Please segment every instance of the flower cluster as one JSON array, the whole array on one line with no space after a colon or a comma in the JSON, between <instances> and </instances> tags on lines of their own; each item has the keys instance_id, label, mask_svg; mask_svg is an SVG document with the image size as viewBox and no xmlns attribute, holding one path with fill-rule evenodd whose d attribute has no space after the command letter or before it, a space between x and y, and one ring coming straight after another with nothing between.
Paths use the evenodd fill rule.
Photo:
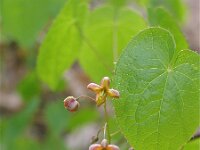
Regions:
<instances>
[{"instance_id":1,"label":"flower cluster","mask_svg":"<svg viewBox=\"0 0 200 150\"><path fill-rule=\"evenodd\" d=\"M107 129L108 116L106 108L106 105L107 97L115 98L119 98L120 96L119 92L117 90L110 88L110 80L108 77L104 77L101 81L100 85L99 85L95 83L91 83L86 87L89 89L94 92L95 92L96 96L96 98L94 99L88 96L81 96L77 98L73 97L74 96L69 96L65 99L64 100L64 106L67 110L71 112L75 112L79 109L80 105L79 100L81 97L86 97L95 102L98 107L99 107L103 104L105 104L104 107L105 118L106 120L104 130L104 138L101 143L102 144L92 144L89 148L89 150L120 150L118 146L110 144L111 137L109 131L108 127ZM108 140L108 141L105 139L106 133L107 130ZM98 141L98 136L96 139L95 137L95 142Z\"/></svg>"},{"instance_id":2,"label":"flower cluster","mask_svg":"<svg viewBox=\"0 0 200 150\"><path fill-rule=\"evenodd\" d=\"M82 97L87 97L91 99L95 102L98 107L105 103L107 99L107 97L115 98L119 98L120 96L119 92L118 91L114 89L110 89L110 79L108 77L104 77L101 82L100 85L94 83L90 83L87 87L89 89L94 92L95 92L96 96L96 98L94 99L88 96L84 96ZM64 106L68 111L73 112L77 111L80 106L78 100L81 96L79 98L75 98L72 96L68 96L64 101Z\"/></svg>"}]
</instances>

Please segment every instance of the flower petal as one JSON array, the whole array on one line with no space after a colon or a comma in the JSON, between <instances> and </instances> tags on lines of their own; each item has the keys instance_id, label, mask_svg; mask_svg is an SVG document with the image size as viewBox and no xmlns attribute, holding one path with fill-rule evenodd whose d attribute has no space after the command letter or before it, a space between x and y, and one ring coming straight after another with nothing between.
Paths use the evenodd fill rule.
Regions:
<instances>
[{"instance_id":1,"label":"flower petal","mask_svg":"<svg viewBox=\"0 0 200 150\"><path fill-rule=\"evenodd\" d=\"M106 148L106 150L120 150L118 146L114 145L108 145Z\"/></svg>"},{"instance_id":2,"label":"flower petal","mask_svg":"<svg viewBox=\"0 0 200 150\"><path fill-rule=\"evenodd\" d=\"M101 86L106 90L108 90L110 85L110 81L109 77L104 77L101 82Z\"/></svg>"},{"instance_id":3,"label":"flower petal","mask_svg":"<svg viewBox=\"0 0 200 150\"><path fill-rule=\"evenodd\" d=\"M115 98L119 98L120 96L120 95L119 91L118 91L114 89L109 89L107 93L108 95L109 96Z\"/></svg>"},{"instance_id":4,"label":"flower petal","mask_svg":"<svg viewBox=\"0 0 200 150\"><path fill-rule=\"evenodd\" d=\"M96 93L100 92L102 89L102 87L97 84L93 83L91 83L86 87L89 89L95 92Z\"/></svg>"},{"instance_id":5,"label":"flower petal","mask_svg":"<svg viewBox=\"0 0 200 150\"><path fill-rule=\"evenodd\" d=\"M89 150L103 150L102 146L99 144L92 144L89 148Z\"/></svg>"}]
</instances>

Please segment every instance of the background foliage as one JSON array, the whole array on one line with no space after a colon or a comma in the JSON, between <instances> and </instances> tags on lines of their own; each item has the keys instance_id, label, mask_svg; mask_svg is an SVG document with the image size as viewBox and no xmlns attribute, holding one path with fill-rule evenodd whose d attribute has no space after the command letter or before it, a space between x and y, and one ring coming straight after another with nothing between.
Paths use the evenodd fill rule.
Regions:
<instances>
[{"instance_id":1,"label":"background foliage","mask_svg":"<svg viewBox=\"0 0 200 150\"><path fill-rule=\"evenodd\" d=\"M1 36L1 54L6 57L1 57L3 79L2 84L2 91L6 93L17 92L20 97L21 104L15 109L2 105L2 112L0 126L1 130L0 143L1 148L6 150L19 149L61 149L86 149L91 141L87 140L86 145L75 147L70 142L70 138L81 135L81 131L85 129L89 137L89 131L94 129L93 136L104 123L100 110L99 111L87 101L78 113L70 114L64 109L62 101L66 96L86 92L80 87L92 81L98 83L103 76L113 77L114 87L120 90L121 99L114 102L116 119L110 106L111 118L109 123L112 133L120 129L122 133L118 133L113 137L112 142L118 144L121 149L128 149L131 144L136 150L147 149L180 149L193 150L198 149L199 141L195 140L187 143L199 125L199 102L198 97L199 93L199 63L199 55L191 50L181 50L190 48L182 29L186 19L186 5L180 0L112 0L104 1L70 0L0 0ZM14 64L10 63L11 58L15 60ZM92 137L85 138L83 133L83 139L88 139ZM170 98L174 100L168 103ZM80 78L80 82L76 81Z\"/></svg>"}]
</instances>

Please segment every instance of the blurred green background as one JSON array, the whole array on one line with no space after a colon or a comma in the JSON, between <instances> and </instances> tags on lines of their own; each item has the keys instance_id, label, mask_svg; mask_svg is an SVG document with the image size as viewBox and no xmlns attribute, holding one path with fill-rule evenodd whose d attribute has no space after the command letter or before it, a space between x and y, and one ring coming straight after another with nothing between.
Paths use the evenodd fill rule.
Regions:
<instances>
[{"instance_id":1,"label":"blurred green background","mask_svg":"<svg viewBox=\"0 0 200 150\"><path fill-rule=\"evenodd\" d=\"M62 150L86 150L90 144L91 139L104 124L104 120L101 108L97 108L91 102L86 100L81 102L81 108L79 112L71 114L63 108L63 100L70 95L78 96L83 94L93 96L86 88L88 83L98 80L97 75L91 76L94 72L87 68L88 63L91 64L89 59L84 63L82 59L74 61L71 66L67 68L63 78L59 79L58 86L52 90L46 83L41 80L36 70L37 58L40 46L43 41L45 36L56 17L61 11L67 0L0 0L0 63L1 67L0 74L0 130L0 150L53 150L57 149ZM181 1L172 1L173 6L168 4L172 3L168 1L159 5L165 6L174 17L187 39L191 48L200 51L199 40L199 9L198 0L188 0L180 3L175 3ZM128 0L126 5L140 14L147 21L146 11L147 13L148 0ZM92 10L101 5L108 3L117 7L125 2L121 0L110 0L109 2L105 0L88 1L90 9ZM113 143L118 143L122 149L128 149L128 145L120 134L113 139ZM112 132L118 130L114 119L110 119L110 124ZM141 23L141 25L134 29L136 33L148 25ZM156 7L158 1L152 0L151 7ZM124 37L122 43L127 43L131 38ZM113 109L110 105L110 115L113 116ZM100 16L103 21L107 14ZM156 24L156 20L151 22ZM125 30L126 26L121 29ZM84 65L81 67L80 62ZM90 34L91 38L94 35ZM94 18L94 25L96 23Z\"/></svg>"}]
</instances>

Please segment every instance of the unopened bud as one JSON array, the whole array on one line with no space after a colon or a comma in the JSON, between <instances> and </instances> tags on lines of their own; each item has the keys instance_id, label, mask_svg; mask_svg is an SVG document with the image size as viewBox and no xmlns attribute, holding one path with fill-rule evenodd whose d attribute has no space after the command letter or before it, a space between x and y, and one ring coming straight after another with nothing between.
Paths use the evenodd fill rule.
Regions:
<instances>
[{"instance_id":1,"label":"unopened bud","mask_svg":"<svg viewBox=\"0 0 200 150\"><path fill-rule=\"evenodd\" d=\"M108 89L110 85L110 81L109 77L104 77L101 82L101 86L105 88L106 89Z\"/></svg>"},{"instance_id":2,"label":"unopened bud","mask_svg":"<svg viewBox=\"0 0 200 150\"><path fill-rule=\"evenodd\" d=\"M108 141L105 139L103 139L101 143L102 147L106 148L108 145Z\"/></svg>"},{"instance_id":3,"label":"unopened bud","mask_svg":"<svg viewBox=\"0 0 200 150\"><path fill-rule=\"evenodd\" d=\"M112 144L108 144L108 141L105 139L103 139L101 143L102 144L92 144L89 148L89 150L119 150L121 149L117 146Z\"/></svg>"},{"instance_id":4,"label":"unopened bud","mask_svg":"<svg viewBox=\"0 0 200 150\"><path fill-rule=\"evenodd\" d=\"M78 101L76 100L77 99L72 96L68 96L64 101L64 106L68 111L73 112L77 111L80 105Z\"/></svg>"}]
</instances>

